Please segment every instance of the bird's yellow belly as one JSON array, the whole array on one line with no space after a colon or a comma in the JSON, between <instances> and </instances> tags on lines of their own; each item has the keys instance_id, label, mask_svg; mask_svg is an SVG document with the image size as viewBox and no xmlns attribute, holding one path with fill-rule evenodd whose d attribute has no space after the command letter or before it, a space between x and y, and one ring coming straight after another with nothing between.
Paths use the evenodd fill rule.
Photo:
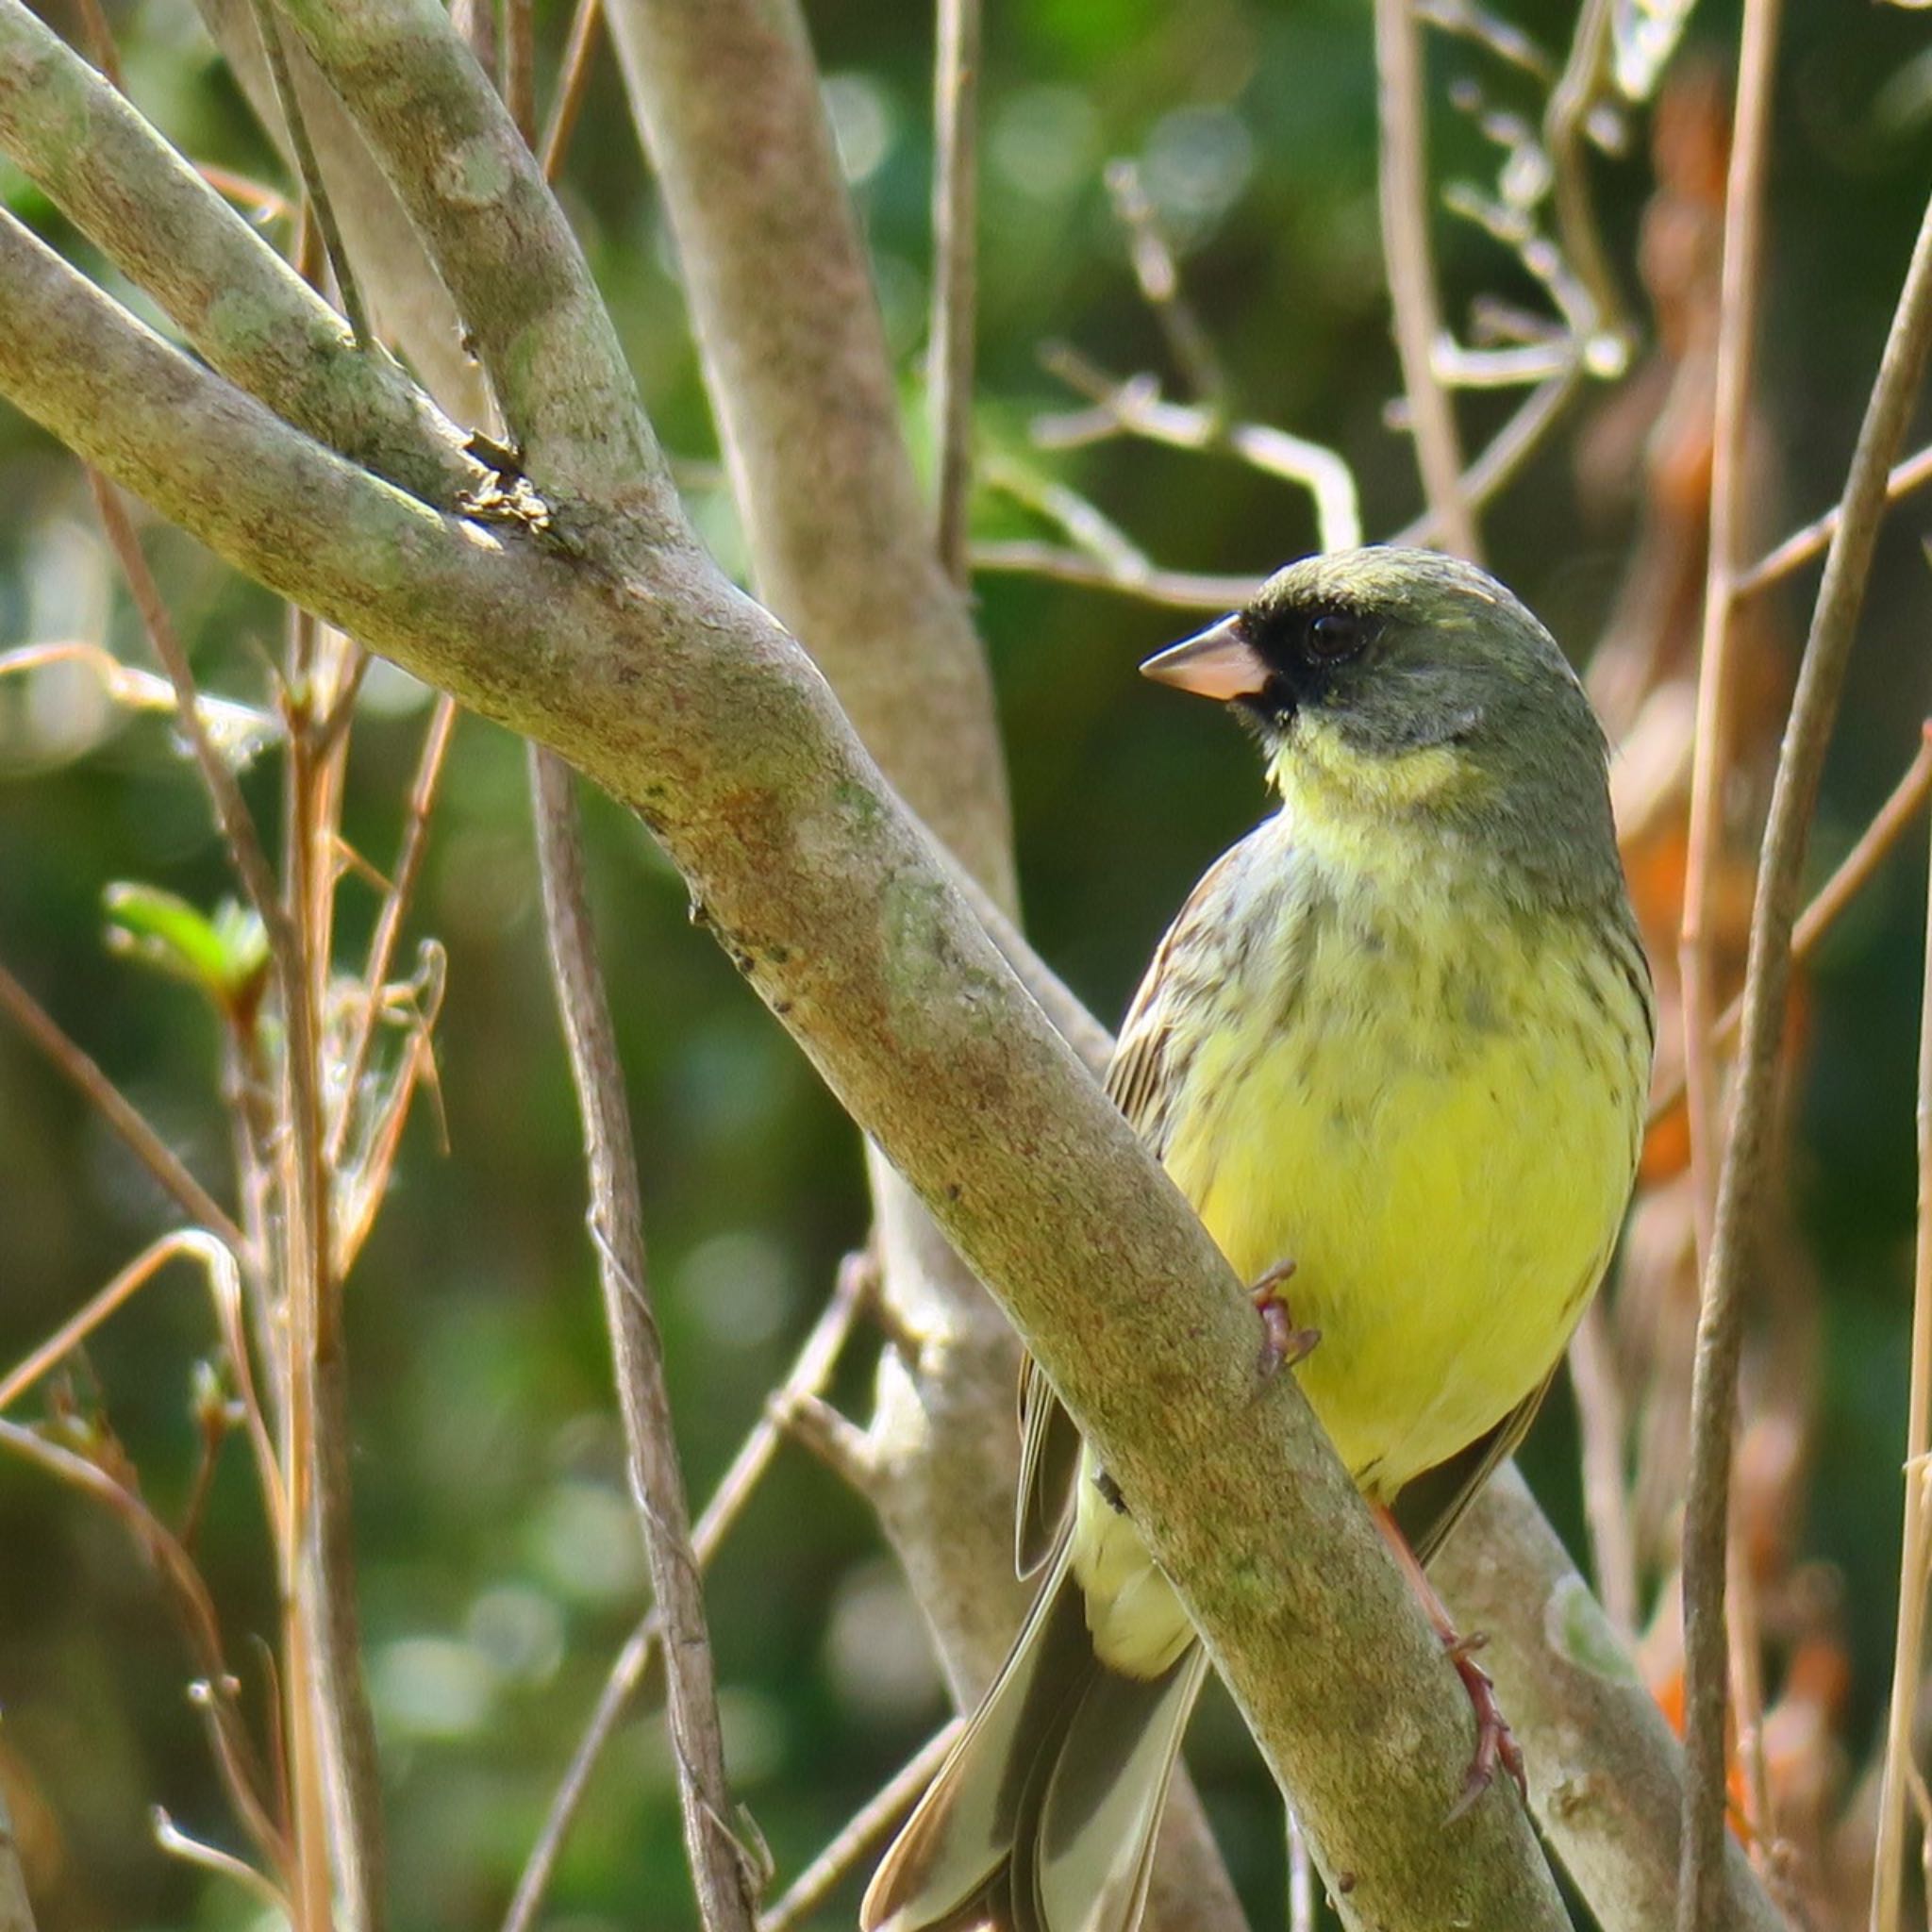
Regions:
<instances>
[{"instance_id":1,"label":"bird's yellow belly","mask_svg":"<svg viewBox=\"0 0 1932 1932\"><path fill-rule=\"evenodd\" d=\"M1210 994L1211 1012L1174 1016L1191 1032L1173 1107L1163 1114L1164 1163L1244 1281L1292 1259L1285 1292L1296 1325L1320 1330L1320 1341L1294 1372L1344 1463L1373 1501L1387 1502L1412 1477L1454 1456L1498 1424L1548 1375L1608 1260L1634 1174L1648 1073L1648 1022L1642 995L1595 932L1561 918L1531 930L1476 891L1392 900L1345 889L1316 893L1291 917L1303 923L1288 949L1231 948L1236 964ZM1111 1506L1090 1453L1078 1490L1073 1554L1098 1654L1112 1667L1145 1677L1165 1669L1192 1638L1187 1619L1127 1516Z\"/></svg>"},{"instance_id":2,"label":"bird's yellow belly","mask_svg":"<svg viewBox=\"0 0 1932 1932\"><path fill-rule=\"evenodd\" d=\"M1324 938L1287 1026L1260 1003L1204 1047L1169 1141L1165 1162L1238 1273L1250 1281L1285 1259L1296 1265L1286 1291L1295 1324L1320 1330L1321 1341L1296 1373L1347 1468L1377 1501L1471 1443L1533 1391L1551 1369L1608 1258L1631 1180L1641 1098L1641 1052L1622 1045L1614 986L1566 934L1529 954L1493 938L1450 960L1413 944L1368 950L1341 929Z\"/></svg>"}]
</instances>

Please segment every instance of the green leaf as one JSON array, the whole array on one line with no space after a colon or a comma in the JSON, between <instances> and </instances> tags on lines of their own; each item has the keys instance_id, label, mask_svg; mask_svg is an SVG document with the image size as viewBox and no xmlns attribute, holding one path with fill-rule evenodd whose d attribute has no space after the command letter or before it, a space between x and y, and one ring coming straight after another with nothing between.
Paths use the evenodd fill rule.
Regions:
<instances>
[{"instance_id":1,"label":"green leaf","mask_svg":"<svg viewBox=\"0 0 1932 1932\"><path fill-rule=\"evenodd\" d=\"M103 894L108 917L106 939L110 950L200 989L225 1010L233 1010L255 991L268 962L266 937L258 917L230 901L223 901L211 918L174 893L151 885L116 881Z\"/></svg>"}]
</instances>

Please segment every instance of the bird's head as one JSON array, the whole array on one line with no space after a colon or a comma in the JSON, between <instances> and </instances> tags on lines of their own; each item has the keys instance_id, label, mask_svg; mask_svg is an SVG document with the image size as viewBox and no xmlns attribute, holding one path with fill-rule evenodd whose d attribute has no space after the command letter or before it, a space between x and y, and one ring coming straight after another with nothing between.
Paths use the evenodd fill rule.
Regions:
<instances>
[{"instance_id":1,"label":"bird's head","mask_svg":"<svg viewBox=\"0 0 1932 1932\"><path fill-rule=\"evenodd\" d=\"M1473 565L1432 552L1378 546L1305 558L1274 574L1244 608L1206 631L1154 657L1141 668L1153 679L1229 703L1260 738L1273 777L1290 807L1393 815L1438 814L1475 827L1500 846L1541 863L1551 845L1580 842L1596 858L1611 850L1603 736L1580 684L1551 635L1507 589Z\"/></svg>"}]
</instances>

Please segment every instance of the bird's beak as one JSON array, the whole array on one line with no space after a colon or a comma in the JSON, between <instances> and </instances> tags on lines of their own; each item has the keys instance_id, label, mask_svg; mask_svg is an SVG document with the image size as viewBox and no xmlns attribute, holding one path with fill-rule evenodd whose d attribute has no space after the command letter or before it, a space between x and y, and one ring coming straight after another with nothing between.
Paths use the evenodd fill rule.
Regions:
<instances>
[{"instance_id":1,"label":"bird's beak","mask_svg":"<svg viewBox=\"0 0 1932 1932\"><path fill-rule=\"evenodd\" d=\"M1271 675L1267 663L1245 639L1239 618L1229 617L1193 637L1159 652L1140 665L1143 676L1201 696L1225 701L1260 692Z\"/></svg>"}]
</instances>

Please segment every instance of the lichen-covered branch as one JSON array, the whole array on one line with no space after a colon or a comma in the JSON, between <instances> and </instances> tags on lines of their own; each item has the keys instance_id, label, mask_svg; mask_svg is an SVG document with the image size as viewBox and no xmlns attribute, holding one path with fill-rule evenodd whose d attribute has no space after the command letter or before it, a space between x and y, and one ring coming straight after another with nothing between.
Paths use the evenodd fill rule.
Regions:
<instances>
[{"instance_id":1,"label":"lichen-covered branch","mask_svg":"<svg viewBox=\"0 0 1932 1932\"><path fill-rule=\"evenodd\" d=\"M474 706L560 751L651 823L724 946L1005 1307L1102 1455L1194 1613L1354 1924L1433 1929L1448 1916L1523 1928L1561 1926L1564 1916L1526 1819L1505 1788L1447 1830L1441 1822L1470 1749L1466 1703L1312 1415L1289 1381L1256 1390L1251 1310L1211 1240L1004 963L800 649L767 614L722 581L666 501L650 507L665 541L576 556L513 524L491 530L443 518L303 437L156 338L9 220L0 222L0 391L242 569Z\"/></svg>"}]
</instances>

